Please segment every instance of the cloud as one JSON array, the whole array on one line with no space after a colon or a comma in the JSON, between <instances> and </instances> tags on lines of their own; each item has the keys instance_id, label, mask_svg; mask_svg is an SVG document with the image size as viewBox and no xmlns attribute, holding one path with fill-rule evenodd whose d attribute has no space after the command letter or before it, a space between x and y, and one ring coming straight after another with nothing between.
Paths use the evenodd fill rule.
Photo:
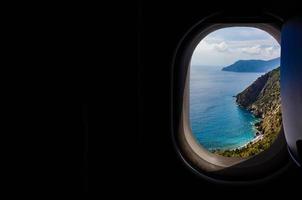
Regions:
<instances>
[{"instance_id":1,"label":"cloud","mask_svg":"<svg viewBox=\"0 0 302 200\"><path fill-rule=\"evenodd\" d=\"M274 53L274 49L272 45L271 47L268 47L264 49L267 54L273 54Z\"/></svg>"},{"instance_id":2,"label":"cloud","mask_svg":"<svg viewBox=\"0 0 302 200\"><path fill-rule=\"evenodd\" d=\"M223 28L215 31L211 33L212 37L229 41L241 41L246 40L244 41L253 40L266 40L271 38L273 36L271 36L264 31L257 28L249 27L229 27L227 28Z\"/></svg>"},{"instance_id":3,"label":"cloud","mask_svg":"<svg viewBox=\"0 0 302 200\"><path fill-rule=\"evenodd\" d=\"M275 58L280 56L280 46L276 40L270 35L264 31L253 28L252 30L248 27L241 27L239 28L233 27L231 28L226 28L215 31L206 36L197 46L193 53L191 61L192 64L201 65L209 65L224 66L232 64L238 60L259 59L263 60L267 60Z\"/></svg>"},{"instance_id":4,"label":"cloud","mask_svg":"<svg viewBox=\"0 0 302 200\"><path fill-rule=\"evenodd\" d=\"M243 53L254 55L259 55L261 52L261 46L259 45L254 45L254 46L243 48L241 49Z\"/></svg>"},{"instance_id":5,"label":"cloud","mask_svg":"<svg viewBox=\"0 0 302 200\"><path fill-rule=\"evenodd\" d=\"M214 44L213 47L214 49L220 52L224 52L227 51L228 47L228 45L224 42L222 42L218 44Z\"/></svg>"},{"instance_id":6,"label":"cloud","mask_svg":"<svg viewBox=\"0 0 302 200\"><path fill-rule=\"evenodd\" d=\"M198 45L195 50L196 51L199 53L203 53L205 51L213 51L224 52L228 50L228 46L225 41L219 42L215 42L217 43L211 42L206 41L208 40L204 40L202 41L198 44Z\"/></svg>"}]
</instances>

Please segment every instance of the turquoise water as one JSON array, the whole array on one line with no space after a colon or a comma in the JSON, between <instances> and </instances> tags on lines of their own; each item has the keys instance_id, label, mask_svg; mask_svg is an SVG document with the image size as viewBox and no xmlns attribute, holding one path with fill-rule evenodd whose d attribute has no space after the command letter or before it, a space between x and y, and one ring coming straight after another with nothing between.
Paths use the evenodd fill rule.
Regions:
<instances>
[{"instance_id":1,"label":"turquoise water","mask_svg":"<svg viewBox=\"0 0 302 200\"><path fill-rule=\"evenodd\" d=\"M194 135L201 145L209 150L218 149L231 149L239 147L249 142L254 138L256 131L253 123L260 121L251 114L251 113L238 106L235 101L236 100L235 95L242 91L260 76L264 73L241 73L221 71L222 67L196 66L191 66L190 73L190 120L192 131Z\"/></svg>"}]
</instances>

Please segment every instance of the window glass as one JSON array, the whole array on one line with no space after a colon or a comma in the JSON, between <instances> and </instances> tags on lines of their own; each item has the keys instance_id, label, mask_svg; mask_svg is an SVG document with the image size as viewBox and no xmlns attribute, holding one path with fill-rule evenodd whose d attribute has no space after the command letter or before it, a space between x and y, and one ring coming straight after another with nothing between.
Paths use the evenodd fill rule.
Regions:
<instances>
[{"instance_id":1,"label":"window glass","mask_svg":"<svg viewBox=\"0 0 302 200\"><path fill-rule=\"evenodd\" d=\"M229 157L249 157L257 154L269 148L280 131L282 122L280 102L280 47L278 42L268 33L260 29L249 27L231 27L219 29L209 34L199 43L195 49L191 59L190 72L190 87L189 100L190 104L189 115L190 123L193 135L200 145L209 151L213 153Z\"/></svg>"}]
</instances>

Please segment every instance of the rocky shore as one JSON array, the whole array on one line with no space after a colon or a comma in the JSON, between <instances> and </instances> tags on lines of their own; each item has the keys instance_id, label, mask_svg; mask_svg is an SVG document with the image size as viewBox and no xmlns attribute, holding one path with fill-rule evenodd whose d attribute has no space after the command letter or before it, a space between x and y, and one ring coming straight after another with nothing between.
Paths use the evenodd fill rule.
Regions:
<instances>
[{"instance_id":1,"label":"rocky shore","mask_svg":"<svg viewBox=\"0 0 302 200\"><path fill-rule=\"evenodd\" d=\"M282 122L281 109L280 86L280 67L267 73L260 77L242 92L236 95L236 101L238 105L248 110L261 120L254 125L257 130L255 137L252 141L245 145L239 148L231 150L215 150L211 152L229 157L247 157L252 156L261 152L269 148L272 143L280 131Z\"/></svg>"}]
</instances>

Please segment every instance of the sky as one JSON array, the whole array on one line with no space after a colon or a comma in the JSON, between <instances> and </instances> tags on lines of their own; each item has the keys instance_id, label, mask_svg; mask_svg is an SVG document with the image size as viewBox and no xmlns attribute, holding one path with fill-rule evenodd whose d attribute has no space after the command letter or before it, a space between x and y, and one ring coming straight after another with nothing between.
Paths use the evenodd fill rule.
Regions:
<instances>
[{"instance_id":1,"label":"sky","mask_svg":"<svg viewBox=\"0 0 302 200\"><path fill-rule=\"evenodd\" d=\"M222 66L222 67L230 65L239 60L259 59L264 60L269 60L280 56L280 45L271 35L264 31L256 28L248 27L229 27L225 28L219 29L209 34L198 44L193 53L191 61L191 65L218 66Z\"/></svg>"}]
</instances>

